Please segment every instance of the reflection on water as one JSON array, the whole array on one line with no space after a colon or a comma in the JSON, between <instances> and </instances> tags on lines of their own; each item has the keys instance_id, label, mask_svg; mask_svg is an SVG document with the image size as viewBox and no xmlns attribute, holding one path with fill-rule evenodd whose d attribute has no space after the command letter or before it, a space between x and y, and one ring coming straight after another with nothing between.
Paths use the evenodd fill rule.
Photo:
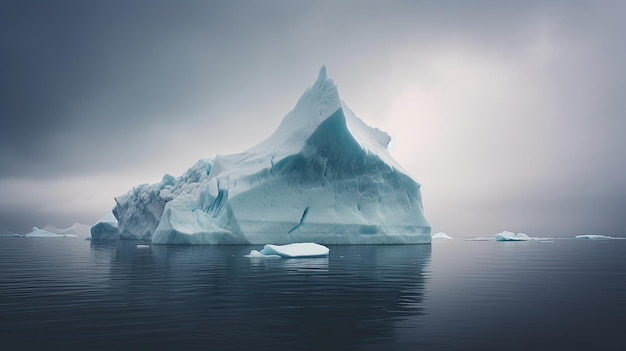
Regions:
<instances>
[{"instance_id":1,"label":"reflection on water","mask_svg":"<svg viewBox=\"0 0 626 351\"><path fill-rule=\"evenodd\" d=\"M252 260L243 256L260 247L233 246L156 246L137 248L137 242L122 241L106 244L63 238L54 239L0 238L0 350L83 349L123 350L156 349L238 350L252 348L279 350L410 350L421 349L530 350L548 347L559 349L612 349L606 345L620 345L626 306L626 240L613 240L610 245L578 240L558 240L548 245L538 242L513 243L448 241L422 246L333 246L328 258Z\"/></svg>"},{"instance_id":2,"label":"reflection on water","mask_svg":"<svg viewBox=\"0 0 626 351\"><path fill-rule=\"evenodd\" d=\"M349 349L355 346L380 342L392 342L394 337L394 323L408 316L420 315L425 281L422 271L430 258L430 246L343 246L331 247L331 254L325 258L281 259L252 260L243 257L252 248L239 246L152 246L150 250L137 250L134 242L120 242L115 244L115 253L111 257L110 291L115 300L123 300L129 307L121 311L127 322L151 340L176 344L192 341L223 347L239 348L255 345L283 349L326 349L330 348ZM95 256L113 249L109 246L91 245Z\"/></svg>"},{"instance_id":3,"label":"reflection on water","mask_svg":"<svg viewBox=\"0 0 626 351\"><path fill-rule=\"evenodd\" d=\"M338 349L347 350L394 341L396 322L421 315L425 283L423 269L430 262L431 249L430 245L392 246L330 246L330 257L320 258L252 260L243 256L259 247L241 246L155 246L137 249L137 242L121 241L112 243L85 243L63 253L55 252L42 261L36 257L20 267L12 267L3 284L16 286L20 276L40 281L1 304L1 308L11 308L10 315L23 323L3 322L0 326L11 344L22 349L72 345L76 347L112 349L182 348L191 349L240 349L252 347L266 349ZM45 277L59 270L59 266L73 266L71 273L43 282L36 277ZM48 265L51 257L60 262L54 266ZM54 299L46 298L50 292L55 294Z\"/></svg>"}]
</instances>

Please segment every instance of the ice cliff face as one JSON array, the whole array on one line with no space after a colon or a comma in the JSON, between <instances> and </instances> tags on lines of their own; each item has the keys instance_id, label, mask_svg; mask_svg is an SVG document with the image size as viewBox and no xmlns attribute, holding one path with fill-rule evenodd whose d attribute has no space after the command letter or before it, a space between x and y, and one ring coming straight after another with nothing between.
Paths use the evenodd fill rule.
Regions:
<instances>
[{"instance_id":1,"label":"ice cliff face","mask_svg":"<svg viewBox=\"0 0 626 351\"><path fill-rule=\"evenodd\" d=\"M295 107L283 120L276 131L263 142L241 153L200 161L179 178L166 175L160 183L140 186L117 198L113 212L118 221L119 238L149 239L156 244L281 244L310 241L324 244L409 244L430 242L430 227L423 214L419 184L409 177L386 150L391 138L384 132L366 125L340 100L336 87L326 74L326 68L322 67L318 79L301 97Z\"/></svg>"}]
</instances>

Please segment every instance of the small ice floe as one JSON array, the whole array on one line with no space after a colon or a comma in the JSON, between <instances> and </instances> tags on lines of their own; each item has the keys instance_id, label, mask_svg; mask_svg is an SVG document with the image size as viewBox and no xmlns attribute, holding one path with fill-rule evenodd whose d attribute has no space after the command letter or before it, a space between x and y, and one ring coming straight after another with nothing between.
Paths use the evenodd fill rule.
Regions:
<instances>
[{"instance_id":1,"label":"small ice floe","mask_svg":"<svg viewBox=\"0 0 626 351\"><path fill-rule=\"evenodd\" d=\"M532 239L526 234L524 233L518 233L516 234L512 232L506 231L505 231L495 235L496 242L497 241L528 241Z\"/></svg>"},{"instance_id":2,"label":"small ice floe","mask_svg":"<svg viewBox=\"0 0 626 351\"><path fill-rule=\"evenodd\" d=\"M263 254L257 250L251 250L250 254L244 256L246 257L254 259L278 259L282 257L278 255L267 255Z\"/></svg>"},{"instance_id":3,"label":"small ice floe","mask_svg":"<svg viewBox=\"0 0 626 351\"><path fill-rule=\"evenodd\" d=\"M438 233L432 235L432 239L453 239L453 238L446 234L442 232L438 232Z\"/></svg>"},{"instance_id":4,"label":"small ice floe","mask_svg":"<svg viewBox=\"0 0 626 351\"><path fill-rule=\"evenodd\" d=\"M293 244L281 245L266 244L261 251L253 250L245 257L254 258L291 258L304 257L308 258L313 257L323 257L328 255L329 250L326 246L315 243L291 243Z\"/></svg>"},{"instance_id":5,"label":"small ice floe","mask_svg":"<svg viewBox=\"0 0 626 351\"><path fill-rule=\"evenodd\" d=\"M145 249L150 248L150 245L140 244L139 244L135 247L138 249Z\"/></svg>"}]
</instances>

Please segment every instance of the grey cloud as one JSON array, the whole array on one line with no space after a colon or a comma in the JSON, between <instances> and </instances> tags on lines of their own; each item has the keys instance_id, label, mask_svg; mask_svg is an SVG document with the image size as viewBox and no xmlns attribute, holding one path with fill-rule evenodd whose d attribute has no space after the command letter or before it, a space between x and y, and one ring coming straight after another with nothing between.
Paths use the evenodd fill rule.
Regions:
<instances>
[{"instance_id":1,"label":"grey cloud","mask_svg":"<svg viewBox=\"0 0 626 351\"><path fill-rule=\"evenodd\" d=\"M609 209L624 203L625 184L619 175L626 171L626 161L618 152L626 147L620 132L626 129L624 107L626 45L622 39L624 3L608 1L538 1L522 2L476 1L441 2L419 1L268 1L131 1L7 1L0 3L0 180L24 177L44 182L74 175L100 175L114 171L149 174L180 171L200 157L243 150L267 136L314 78L315 72L324 62L346 100L360 116L371 115L374 123L382 121L399 88L389 86L391 74L398 74L449 48L482 53L507 63L546 26L549 38L562 54L555 63L526 77L526 91L538 91L532 97L516 97L514 88L506 92L512 103L542 104L528 109L533 115L512 111L510 115L474 116L484 122L495 120L489 129L473 129L475 143L462 144L460 139L449 141L475 159L447 160L427 165L443 169L424 171L458 173L445 179L460 184L500 182L508 187L505 191L483 192L482 199L473 199L474 192L447 194L445 184L420 179L433 205L433 225L443 230L463 230L447 214L466 212L472 231L491 230L495 223L545 223L536 230L551 228L551 219L535 209L561 208L558 217L587 213L615 233L624 231ZM33 213L23 214L4 199L1 220L9 226L53 219L32 203ZM492 134L505 131L520 140L511 162L497 146L487 158L478 151L494 149ZM528 176L487 173L483 166L502 162L527 171ZM586 182L596 182L579 201L590 206L570 207L569 195ZM552 190L564 195L533 209L531 202ZM468 218L479 210L481 221ZM565 226L564 232L581 227L573 224ZM414 56L403 61L397 58L409 53ZM531 210L536 216L516 215ZM524 135L533 134L533 140L524 140ZM409 165L418 172L422 165ZM453 164L474 167L467 170ZM477 83L478 89L490 89Z\"/></svg>"}]
</instances>

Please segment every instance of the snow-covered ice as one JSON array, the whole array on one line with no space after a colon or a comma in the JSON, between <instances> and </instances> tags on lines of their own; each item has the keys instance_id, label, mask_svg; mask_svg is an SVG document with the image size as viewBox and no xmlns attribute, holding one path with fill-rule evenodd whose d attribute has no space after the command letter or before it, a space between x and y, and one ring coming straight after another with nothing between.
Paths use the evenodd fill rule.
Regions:
<instances>
[{"instance_id":1,"label":"snow-covered ice","mask_svg":"<svg viewBox=\"0 0 626 351\"><path fill-rule=\"evenodd\" d=\"M497 241L528 241L532 239L526 234L524 233L518 233L516 234L512 232L506 231L505 231L495 235L496 242Z\"/></svg>"},{"instance_id":2,"label":"snow-covered ice","mask_svg":"<svg viewBox=\"0 0 626 351\"><path fill-rule=\"evenodd\" d=\"M432 239L453 239L453 238L446 234L442 232L438 232L438 233L432 235Z\"/></svg>"},{"instance_id":3,"label":"snow-covered ice","mask_svg":"<svg viewBox=\"0 0 626 351\"><path fill-rule=\"evenodd\" d=\"M139 185L124 195L116 197L113 212L119 225L116 231L120 238L151 240L153 244L248 244L310 242L325 244L408 244L431 243L430 226L423 213L420 187L393 158L387 149L391 138L384 132L368 126L341 100L334 82L328 78L323 66L314 85L306 90L292 111L287 114L275 132L259 144L243 152L199 161L180 177L165 175L160 183ZM93 237L105 235L92 228Z\"/></svg>"},{"instance_id":4,"label":"snow-covered ice","mask_svg":"<svg viewBox=\"0 0 626 351\"><path fill-rule=\"evenodd\" d=\"M293 244L279 245L266 244L261 251L253 250L245 257L256 258L272 258L281 257L285 258L308 257L323 257L328 255L329 251L328 247L315 243L291 243Z\"/></svg>"}]
</instances>

